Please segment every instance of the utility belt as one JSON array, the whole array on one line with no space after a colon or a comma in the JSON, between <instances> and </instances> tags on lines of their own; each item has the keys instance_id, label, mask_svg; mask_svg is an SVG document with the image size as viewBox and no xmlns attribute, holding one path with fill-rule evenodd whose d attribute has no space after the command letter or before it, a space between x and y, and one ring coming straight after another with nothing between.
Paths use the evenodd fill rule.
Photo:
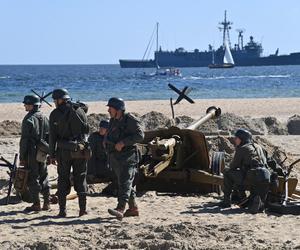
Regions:
<instances>
[{"instance_id":1,"label":"utility belt","mask_svg":"<svg viewBox=\"0 0 300 250\"><path fill-rule=\"evenodd\" d=\"M74 159L84 159L88 160L91 158L92 154L92 152L89 143L84 141L80 141L64 140L59 140L57 143L57 147L61 149L70 151L71 158Z\"/></svg>"}]
</instances>

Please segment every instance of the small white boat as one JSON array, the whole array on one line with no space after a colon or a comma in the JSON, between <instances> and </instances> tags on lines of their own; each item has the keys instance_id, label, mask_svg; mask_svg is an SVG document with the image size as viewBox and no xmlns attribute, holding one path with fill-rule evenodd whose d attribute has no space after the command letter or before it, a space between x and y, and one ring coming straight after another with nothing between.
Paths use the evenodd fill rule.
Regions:
<instances>
[{"instance_id":1,"label":"small white boat","mask_svg":"<svg viewBox=\"0 0 300 250\"><path fill-rule=\"evenodd\" d=\"M156 72L154 74L157 76L173 76L180 77L182 76L180 70L177 68L159 68L159 66L156 70Z\"/></svg>"}]
</instances>

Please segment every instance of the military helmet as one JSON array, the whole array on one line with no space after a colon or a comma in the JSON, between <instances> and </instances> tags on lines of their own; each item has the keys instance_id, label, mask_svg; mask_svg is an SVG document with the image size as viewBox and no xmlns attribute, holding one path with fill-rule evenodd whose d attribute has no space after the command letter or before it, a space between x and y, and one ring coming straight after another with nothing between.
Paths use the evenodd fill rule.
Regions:
<instances>
[{"instance_id":1,"label":"military helmet","mask_svg":"<svg viewBox=\"0 0 300 250\"><path fill-rule=\"evenodd\" d=\"M64 100L70 99L70 97L68 91L65 89L57 89L53 90L52 94L52 98L55 100L60 99L66 99Z\"/></svg>"},{"instance_id":2,"label":"military helmet","mask_svg":"<svg viewBox=\"0 0 300 250\"><path fill-rule=\"evenodd\" d=\"M40 104L40 99L37 95L33 94L29 95L26 95L24 98L23 103L27 105L40 105L41 103Z\"/></svg>"},{"instance_id":3,"label":"military helmet","mask_svg":"<svg viewBox=\"0 0 300 250\"><path fill-rule=\"evenodd\" d=\"M107 120L101 120L99 124L99 128L104 128L108 129L109 125L109 121Z\"/></svg>"},{"instance_id":4,"label":"military helmet","mask_svg":"<svg viewBox=\"0 0 300 250\"><path fill-rule=\"evenodd\" d=\"M114 97L110 98L107 105L108 107L112 107L116 109L116 110L120 110L125 111L125 103L123 99L121 98Z\"/></svg>"},{"instance_id":5,"label":"military helmet","mask_svg":"<svg viewBox=\"0 0 300 250\"><path fill-rule=\"evenodd\" d=\"M251 132L245 129L242 128L238 129L235 133L235 137L237 137L243 142L241 143L246 143L251 141L252 140L252 136Z\"/></svg>"}]
</instances>

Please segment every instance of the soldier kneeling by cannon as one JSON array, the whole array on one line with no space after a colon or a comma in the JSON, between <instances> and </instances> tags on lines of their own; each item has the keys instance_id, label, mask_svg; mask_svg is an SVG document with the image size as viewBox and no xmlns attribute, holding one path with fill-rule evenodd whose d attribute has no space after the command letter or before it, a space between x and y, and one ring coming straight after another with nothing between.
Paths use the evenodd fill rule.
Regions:
<instances>
[{"instance_id":1,"label":"soldier kneeling by cannon","mask_svg":"<svg viewBox=\"0 0 300 250\"><path fill-rule=\"evenodd\" d=\"M240 201L247 200L248 209L252 213L256 213L261 211L265 208L265 204L270 185L270 172L267 167L267 159L261 146L253 142L251 133L244 129L238 129L235 134L234 141L236 147L236 151L234 157L229 166L225 168L223 172L224 180L224 200L218 205L224 208L231 206L231 197L233 190ZM245 191L246 187L250 190L250 197L246 199Z\"/></svg>"}]
</instances>

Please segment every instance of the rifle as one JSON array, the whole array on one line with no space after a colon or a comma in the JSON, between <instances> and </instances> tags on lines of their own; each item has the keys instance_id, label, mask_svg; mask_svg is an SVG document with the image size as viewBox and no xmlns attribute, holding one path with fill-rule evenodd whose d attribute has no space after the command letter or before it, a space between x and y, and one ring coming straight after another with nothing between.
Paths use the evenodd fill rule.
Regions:
<instances>
[{"instance_id":1,"label":"rifle","mask_svg":"<svg viewBox=\"0 0 300 250\"><path fill-rule=\"evenodd\" d=\"M15 162L11 163L2 156L0 157L0 161L4 162L5 163L0 163L0 166L4 167L8 167L9 168L9 172L8 173L10 177L9 180L9 186L6 199L6 205L8 205L10 200L11 190L12 192L12 187L15 177L17 169L17 164L18 154L15 154L14 161Z\"/></svg>"},{"instance_id":2,"label":"rifle","mask_svg":"<svg viewBox=\"0 0 300 250\"><path fill-rule=\"evenodd\" d=\"M32 89L31 88L31 92L32 92L37 95L40 99L41 104L43 102L44 102L50 106L51 107L53 106L47 101L46 100L47 97L52 94L52 91L48 93L45 95L45 92L42 93L42 95L38 94L37 92Z\"/></svg>"}]
</instances>

